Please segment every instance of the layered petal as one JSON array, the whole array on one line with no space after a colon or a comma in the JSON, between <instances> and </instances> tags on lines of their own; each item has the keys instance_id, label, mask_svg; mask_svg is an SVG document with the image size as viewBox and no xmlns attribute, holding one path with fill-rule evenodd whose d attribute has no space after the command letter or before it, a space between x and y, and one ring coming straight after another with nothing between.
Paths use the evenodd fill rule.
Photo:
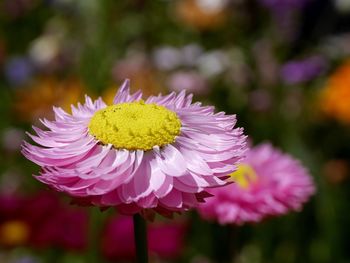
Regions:
<instances>
[{"instance_id":1,"label":"layered petal","mask_svg":"<svg viewBox=\"0 0 350 263\"><path fill-rule=\"evenodd\" d=\"M154 145L151 150L117 148L111 143L104 143L100 141L89 131L89 124L94 115L107 107L101 98L94 101L86 95L85 103L72 106L72 115L59 108L54 107L55 120L51 121L45 119L41 122L47 129L33 127L34 134L27 134L33 140L35 145L24 142L22 152L28 159L42 167L41 172L37 179L57 190L64 192L73 197L76 203L104 207L115 207L122 213L131 214L139 212L144 209L152 209L157 212L167 215L173 212L180 212L191 208L204 201L208 196L206 189L226 185L224 177L236 169L236 165L243 157L246 151L246 139L241 128L234 128L237 118L233 115L226 115L222 112L214 113L214 107L208 106L202 106L200 102L192 103L192 94L188 95L183 91L178 94L152 96L145 99L145 103L164 107L176 114L181 124L179 131L173 142L162 146ZM130 95L130 84L127 79L118 91L114 99L114 104L139 102L143 94L139 91ZM139 134L136 125L134 134Z\"/></svg>"}]
</instances>

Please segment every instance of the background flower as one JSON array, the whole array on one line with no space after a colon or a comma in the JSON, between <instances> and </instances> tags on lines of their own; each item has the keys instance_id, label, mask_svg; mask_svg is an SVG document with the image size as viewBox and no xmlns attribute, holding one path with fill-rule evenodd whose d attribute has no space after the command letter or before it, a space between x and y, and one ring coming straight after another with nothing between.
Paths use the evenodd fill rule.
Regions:
<instances>
[{"instance_id":1,"label":"background flower","mask_svg":"<svg viewBox=\"0 0 350 263\"><path fill-rule=\"evenodd\" d=\"M19 57L15 57L11 59L10 59L5 66L5 74L8 81L13 85L18 86L26 84L32 77L34 70L34 68L30 60L26 58Z\"/></svg>"},{"instance_id":2,"label":"background flower","mask_svg":"<svg viewBox=\"0 0 350 263\"><path fill-rule=\"evenodd\" d=\"M226 22L227 16L227 11L226 7L227 1L221 0L214 0L210 1L204 0L181 0L177 2L176 7L176 11L180 21L192 27L196 28L200 30L205 30L214 28L222 26Z\"/></svg>"},{"instance_id":3,"label":"background flower","mask_svg":"<svg viewBox=\"0 0 350 263\"><path fill-rule=\"evenodd\" d=\"M320 94L320 98L319 103L322 113L323 112L327 115L336 119L343 123L348 124L350 121L350 107L349 103L350 95L350 87L349 89L350 80L349 76L350 70L350 61L347 61L339 67L330 77L326 85Z\"/></svg>"},{"instance_id":4,"label":"background flower","mask_svg":"<svg viewBox=\"0 0 350 263\"><path fill-rule=\"evenodd\" d=\"M205 80L202 76L195 72L177 72L170 76L170 77L168 81L168 88L174 91L179 92L182 90L185 90L192 93L199 94L206 94L208 91L208 85Z\"/></svg>"},{"instance_id":5,"label":"background flower","mask_svg":"<svg viewBox=\"0 0 350 263\"><path fill-rule=\"evenodd\" d=\"M301 60L290 61L283 65L281 69L281 78L288 84L301 84L311 80L315 78L324 73L327 68L327 63L325 59L319 56L314 56L307 58Z\"/></svg>"},{"instance_id":6,"label":"background flower","mask_svg":"<svg viewBox=\"0 0 350 263\"><path fill-rule=\"evenodd\" d=\"M4 246L22 246L27 245L39 249L53 247L76 251L81 251L86 249L88 218L87 212L80 209L67 207L63 205L57 195L47 192L43 192L30 196L24 197L12 194L0 196L1 203L0 208L1 215L0 218L0 243Z\"/></svg>"},{"instance_id":7,"label":"background flower","mask_svg":"<svg viewBox=\"0 0 350 263\"><path fill-rule=\"evenodd\" d=\"M286 214L290 210L295 210L300 211L301 207L310 197L316 191L312 180L310 176L303 166L296 160L290 156L282 153L278 150L273 148L270 144L262 144L251 149L248 153L247 157L240 165L237 171L231 175L232 184L218 189L214 189L209 192L215 196L208 199L207 203L203 204L199 206L199 212L203 218L211 220L216 220L221 224L236 224L240 225L246 222L258 222L267 217Z\"/></svg>"},{"instance_id":8,"label":"background flower","mask_svg":"<svg viewBox=\"0 0 350 263\"><path fill-rule=\"evenodd\" d=\"M84 91L84 85L78 80L73 78L69 78L65 80L60 80L50 77L43 77L36 80L27 87L16 90L16 97L14 107L16 115L19 119L31 122L36 122L38 118L44 118L42 117L50 118L53 114L50 112L53 105L59 106L69 111L71 104L82 98ZM28 96L28 94L32 94L34 96Z\"/></svg>"}]
</instances>

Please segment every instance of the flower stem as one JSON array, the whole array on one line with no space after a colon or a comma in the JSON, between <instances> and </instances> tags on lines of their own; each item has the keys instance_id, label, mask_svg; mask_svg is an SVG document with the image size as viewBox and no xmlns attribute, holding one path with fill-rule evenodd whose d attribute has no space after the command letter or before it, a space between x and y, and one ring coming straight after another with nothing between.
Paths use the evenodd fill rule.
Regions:
<instances>
[{"instance_id":1,"label":"flower stem","mask_svg":"<svg viewBox=\"0 0 350 263\"><path fill-rule=\"evenodd\" d=\"M96 207L90 209L90 225L89 242L89 246L88 253L86 253L86 261L84 262L92 262L90 263L96 262L100 262L99 247L100 234L102 223L102 218L101 213Z\"/></svg>"},{"instance_id":2,"label":"flower stem","mask_svg":"<svg viewBox=\"0 0 350 263\"><path fill-rule=\"evenodd\" d=\"M136 251L137 263L147 263L148 261L148 253L147 240L146 223L144 219L138 214L133 215L134 228L134 232L135 242Z\"/></svg>"}]
</instances>

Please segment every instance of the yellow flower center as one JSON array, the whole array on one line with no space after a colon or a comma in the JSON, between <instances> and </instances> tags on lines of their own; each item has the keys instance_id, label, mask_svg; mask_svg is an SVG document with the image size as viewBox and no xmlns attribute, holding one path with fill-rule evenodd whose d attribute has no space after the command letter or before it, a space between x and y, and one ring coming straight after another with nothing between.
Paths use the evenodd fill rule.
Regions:
<instances>
[{"instance_id":1,"label":"yellow flower center","mask_svg":"<svg viewBox=\"0 0 350 263\"><path fill-rule=\"evenodd\" d=\"M1 244L13 246L18 245L24 244L27 240L29 236L29 229L27 224L23 222L18 220L13 220L15 221L11 221L7 222L0 226L0 242Z\"/></svg>"},{"instance_id":2,"label":"yellow flower center","mask_svg":"<svg viewBox=\"0 0 350 263\"><path fill-rule=\"evenodd\" d=\"M88 127L90 134L104 144L112 144L115 148L133 150L151 150L155 145L160 147L174 142L176 137L180 134L181 123L179 118L175 112L173 112L162 106L154 104L147 104L142 100L137 102L123 103L110 106L96 112L91 119Z\"/></svg>"},{"instance_id":3,"label":"yellow flower center","mask_svg":"<svg viewBox=\"0 0 350 263\"><path fill-rule=\"evenodd\" d=\"M238 164L238 169L230 175L230 178L240 187L244 189L248 189L251 184L257 181L258 177L256 173L252 167L246 164L240 164L239 166Z\"/></svg>"}]
</instances>

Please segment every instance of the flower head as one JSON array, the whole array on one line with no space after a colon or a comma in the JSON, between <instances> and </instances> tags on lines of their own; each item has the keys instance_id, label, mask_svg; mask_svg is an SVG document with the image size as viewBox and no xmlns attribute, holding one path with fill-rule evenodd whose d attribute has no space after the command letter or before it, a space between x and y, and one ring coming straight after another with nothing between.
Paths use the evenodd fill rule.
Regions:
<instances>
[{"instance_id":1,"label":"flower head","mask_svg":"<svg viewBox=\"0 0 350 263\"><path fill-rule=\"evenodd\" d=\"M206 203L199 206L199 212L205 219L216 220L222 224L242 224L246 222L257 222L267 217L285 214L291 210L300 210L302 206L315 191L315 187L311 178L303 166L296 160L290 156L275 149L269 144L263 144L252 149L248 152L247 157L239 166L238 170L230 175L235 182L225 187L209 190L214 196L208 199Z\"/></svg>"},{"instance_id":2,"label":"flower head","mask_svg":"<svg viewBox=\"0 0 350 263\"><path fill-rule=\"evenodd\" d=\"M152 96L143 102L141 92L129 95L129 81L125 81L114 100L114 105L108 106L100 99L93 102L87 95L85 105L72 106L72 116L59 108L54 108L55 121L41 121L50 130L46 131L33 127L37 135L29 135L39 146L35 146L25 142L23 146L23 155L43 168L37 179L57 190L65 192L74 198L78 203L103 207L117 207L120 212L127 214L133 214L145 209L150 209L163 214L186 210L204 201L207 196L206 188L226 185L224 177L236 169L236 162L241 159L245 151L245 139L240 128L234 128L236 121L235 116L226 115L222 112L214 113L214 107L203 106L199 103L192 103L192 95L172 93L166 96Z\"/></svg>"}]
</instances>

